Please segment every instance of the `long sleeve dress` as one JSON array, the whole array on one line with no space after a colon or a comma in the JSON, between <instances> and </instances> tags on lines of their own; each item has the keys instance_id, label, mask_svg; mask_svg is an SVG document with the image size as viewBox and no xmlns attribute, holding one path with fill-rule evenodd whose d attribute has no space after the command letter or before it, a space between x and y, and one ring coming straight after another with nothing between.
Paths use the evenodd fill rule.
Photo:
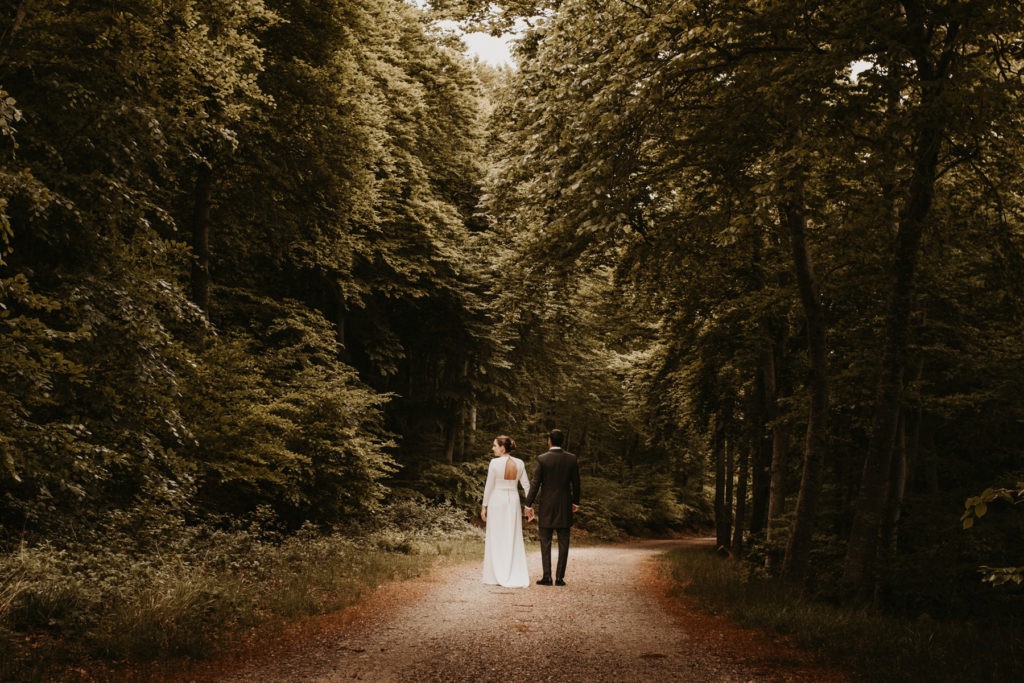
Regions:
<instances>
[{"instance_id":1,"label":"long sleeve dress","mask_svg":"<svg viewBox=\"0 0 1024 683\"><path fill-rule=\"evenodd\" d=\"M489 467L482 503L487 509L486 531L482 583L510 587L525 587L529 585L529 580L522 526L522 514L518 489L521 483L526 496L529 492L530 483L523 460L510 456L501 456L491 460ZM509 480L503 478L509 457L515 462L518 478Z\"/></svg>"}]
</instances>

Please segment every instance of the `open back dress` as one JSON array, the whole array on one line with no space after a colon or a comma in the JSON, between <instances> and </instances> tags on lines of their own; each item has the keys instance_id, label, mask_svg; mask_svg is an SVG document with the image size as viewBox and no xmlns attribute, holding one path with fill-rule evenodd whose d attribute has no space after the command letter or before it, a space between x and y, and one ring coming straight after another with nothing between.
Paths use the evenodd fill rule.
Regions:
<instances>
[{"instance_id":1,"label":"open back dress","mask_svg":"<svg viewBox=\"0 0 1024 683\"><path fill-rule=\"evenodd\" d=\"M518 488L521 483L524 490L524 495L528 495L530 483L522 460L508 455L492 459L489 466L482 504L487 508L486 531L482 583L510 587L525 587L529 585L529 581L522 525L522 511ZM506 475L511 472L510 459L515 466L516 478L507 479Z\"/></svg>"}]
</instances>

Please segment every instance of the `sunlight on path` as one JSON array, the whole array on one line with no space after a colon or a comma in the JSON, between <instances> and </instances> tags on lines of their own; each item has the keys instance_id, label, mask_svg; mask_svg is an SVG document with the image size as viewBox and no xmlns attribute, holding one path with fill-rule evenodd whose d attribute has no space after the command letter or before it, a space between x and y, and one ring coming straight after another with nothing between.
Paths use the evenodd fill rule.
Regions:
<instances>
[{"instance_id":1,"label":"sunlight on path","mask_svg":"<svg viewBox=\"0 0 1024 683\"><path fill-rule=\"evenodd\" d=\"M543 680L610 680L610 665L629 677L653 677L656 671L685 669L688 665L674 652L680 635L671 628L671 618L644 595L636 580L636 562L651 551L610 552L605 548L585 548L573 551L565 588L532 586L526 589L507 589L481 585L476 565L464 566L421 603L399 613L393 621L354 640L362 658L372 661L385 651L389 655L379 662L368 662L366 680L428 678L447 679L463 677L475 679L510 677ZM362 668L345 661L349 673L321 680L342 680ZM531 556L531 576L540 576L538 553Z\"/></svg>"}]
</instances>

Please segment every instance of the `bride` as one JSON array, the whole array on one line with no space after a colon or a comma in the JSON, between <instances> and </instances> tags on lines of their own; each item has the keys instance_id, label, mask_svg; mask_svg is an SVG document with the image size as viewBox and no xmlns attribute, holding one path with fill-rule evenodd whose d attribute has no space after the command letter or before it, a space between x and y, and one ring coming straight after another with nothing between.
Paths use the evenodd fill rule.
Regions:
<instances>
[{"instance_id":1,"label":"bride","mask_svg":"<svg viewBox=\"0 0 1024 683\"><path fill-rule=\"evenodd\" d=\"M510 455L515 448L515 442L508 436L497 436L492 443L493 458L490 463L483 498L481 516L486 525L486 532L482 581L486 584L496 584L507 587L525 587L529 585L529 580L522 527L522 518L518 486L521 482L524 494L528 496L530 484L523 461Z\"/></svg>"}]
</instances>

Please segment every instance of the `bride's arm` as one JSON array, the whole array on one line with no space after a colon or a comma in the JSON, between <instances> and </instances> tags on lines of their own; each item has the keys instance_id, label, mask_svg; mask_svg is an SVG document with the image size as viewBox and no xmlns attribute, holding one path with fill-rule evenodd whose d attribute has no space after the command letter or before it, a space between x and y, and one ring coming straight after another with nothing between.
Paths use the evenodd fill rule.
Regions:
<instances>
[{"instance_id":1,"label":"bride's arm","mask_svg":"<svg viewBox=\"0 0 1024 683\"><path fill-rule=\"evenodd\" d=\"M494 466L489 466L482 502L483 508L486 509L489 504L489 500L495 485L495 477ZM493 465L493 459L491 464Z\"/></svg>"},{"instance_id":2,"label":"bride's arm","mask_svg":"<svg viewBox=\"0 0 1024 683\"><path fill-rule=\"evenodd\" d=\"M520 460L519 464L520 468L520 474L519 483L523 488L524 492L524 496L528 496L530 489L530 481L526 471L526 467L524 462Z\"/></svg>"}]
</instances>

